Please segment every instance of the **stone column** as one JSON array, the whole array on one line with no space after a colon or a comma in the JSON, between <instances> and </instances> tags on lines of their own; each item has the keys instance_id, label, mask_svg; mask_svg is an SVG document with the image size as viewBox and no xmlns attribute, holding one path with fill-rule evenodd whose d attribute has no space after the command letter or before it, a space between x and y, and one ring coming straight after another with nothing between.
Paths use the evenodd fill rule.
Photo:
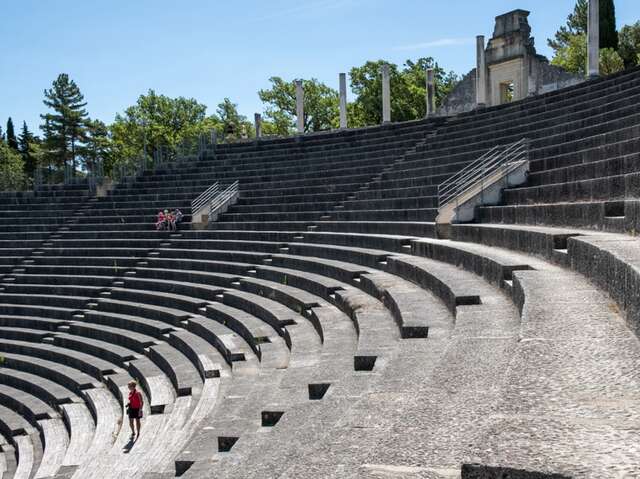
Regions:
<instances>
[{"instance_id":1,"label":"stone column","mask_svg":"<svg viewBox=\"0 0 640 479\"><path fill-rule=\"evenodd\" d=\"M589 77L596 77L600 75L599 64L599 33L600 29L599 24L599 0L589 0L588 15L588 48L587 71Z\"/></svg>"},{"instance_id":2,"label":"stone column","mask_svg":"<svg viewBox=\"0 0 640 479\"><path fill-rule=\"evenodd\" d=\"M476 103L478 107L484 107L487 103L487 73L485 51L485 37L481 35L476 37L476 52L477 56L476 75Z\"/></svg>"},{"instance_id":3,"label":"stone column","mask_svg":"<svg viewBox=\"0 0 640 479\"><path fill-rule=\"evenodd\" d=\"M262 136L261 123L261 114L259 113L255 113L254 117L255 131L256 138L258 139Z\"/></svg>"},{"instance_id":4,"label":"stone column","mask_svg":"<svg viewBox=\"0 0 640 479\"><path fill-rule=\"evenodd\" d=\"M382 82L382 123L389 123L391 120L391 109L390 86L390 72L388 64L383 64L381 68Z\"/></svg>"},{"instance_id":5,"label":"stone column","mask_svg":"<svg viewBox=\"0 0 640 479\"><path fill-rule=\"evenodd\" d=\"M435 78L434 69L428 68L426 71L426 116L429 117L435 115Z\"/></svg>"},{"instance_id":6,"label":"stone column","mask_svg":"<svg viewBox=\"0 0 640 479\"><path fill-rule=\"evenodd\" d=\"M295 80L296 90L296 102L297 124L297 131L300 135L304 133L304 95L303 84L302 80Z\"/></svg>"},{"instance_id":7,"label":"stone column","mask_svg":"<svg viewBox=\"0 0 640 479\"><path fill-rule=\"evenodd\" d=\"M346 129L348 125L347 122L347 97L346 74L344 73L340 73L339 78L340 112L340 129Z\"/></svg>"}]
</instances>

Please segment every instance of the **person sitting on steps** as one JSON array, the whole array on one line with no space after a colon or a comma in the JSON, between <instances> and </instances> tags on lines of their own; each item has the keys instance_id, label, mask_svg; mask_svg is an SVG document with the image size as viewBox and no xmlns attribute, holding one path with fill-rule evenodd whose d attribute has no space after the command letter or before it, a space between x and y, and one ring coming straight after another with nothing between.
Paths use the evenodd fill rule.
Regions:
<instances>
[{"instance_id":1,"label":"person sitting on steps","mask_svg":"<svg viewBox=\"0 0 640 479\"><path fill-rule=\"evenodd\" d=\"M173 211L174 222L173 229L173 231L176 231L177 229L178 224L182 222L183 217L183 213L177 208Z\"/></svg>"},{"instance_id":2,"label":"person sitting on steps","mask_svg":"<svg viewBox=\"0 0 640 479\"><path fill-rule=\"evenodd\" d=\"M143 414L142 407L143 409L143 398L141 392L136 389L137 384L136 381L132 380L128 384L129 393L127 407L127 414L129 418L129 423L131 431L130 441L139 438L141 427L141 418ZM136 428L134 428L134 420L135 424Z\"/></svg>"},{"instance_id":3,"label":"person sitting on steps","mask_svg":"<svg viewBox=\"0 0 640 479\"><path fill-rule=\"evenodd\" d=\"M157 216L156 227L158 231L164 230L166 227L166 217L164 212L160 211Z\"/></svg>"},{"instance_id":4,"label":"person sitting on steps","mask_svg":"<svg viewBox=\"0 0 640 479\"><path fill-rule=\"evenodd\" d=\"M170 231L175 231L175 217L173 213L167 210L165 210L165 214L167 222L167 229Z\"/></svg>"}]
</instances>

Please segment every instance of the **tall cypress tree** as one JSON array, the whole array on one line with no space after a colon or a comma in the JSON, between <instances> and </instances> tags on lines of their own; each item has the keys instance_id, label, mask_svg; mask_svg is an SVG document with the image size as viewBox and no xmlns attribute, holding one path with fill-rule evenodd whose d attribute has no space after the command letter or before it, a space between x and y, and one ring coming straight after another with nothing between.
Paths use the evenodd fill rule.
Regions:
<instances>
[{"instance_id":1,"label":"tall cypress tree","mask_svg":"<svg viewBox=\"0 0 640 479\"><path fill-rule=\"evenodd\" d=\"M71 162L74 173L76 164L76 147L84 140L86 128L85 123L88 115L85 109L86 103L83 96L75 82L68 77L65 73L59 75L52 85L51 89L44 91L44 104L54 111L41 116L47 126L47 142L51 153L54 157L58 166L63 166Z\"/></svg>"},{"instance_id":2,"label":"tall cypress tree","mask_svg":"<svg viewBox=\"0 0 640 479\"><path fill-rule=\"evenodd\" d=\"M6 132L7 143L9 147L17 151L18 149L18 143L15 134L14 126L11 117L9 117L7 121L7 134Z\"/></svg>"},{"instance_id":3,"label":"tall cypress tree","mask_svg":"<svg viewBox=\"0 0 640 479\"><path fill-rule=\"evenodd\" d=\"M25 121L24 120L20 136L18 138L18 142L19 150L23 158L24 170L28 178L33 178L37 164L36 165L37 160L34 154L33 149L37 139L29 130Z\"/></svg>"},{"instance_id":4,"label":"tall cypress tree","mask_svg":"<svg viewBox=\"0 0 640 479\"><path fill-rule=\"evenodd\" d=\"M619 45L618 34L616 27L616 18L614 0L600 0L600 48L610 48L617 50Z\"/></svg>"}]
</instances>

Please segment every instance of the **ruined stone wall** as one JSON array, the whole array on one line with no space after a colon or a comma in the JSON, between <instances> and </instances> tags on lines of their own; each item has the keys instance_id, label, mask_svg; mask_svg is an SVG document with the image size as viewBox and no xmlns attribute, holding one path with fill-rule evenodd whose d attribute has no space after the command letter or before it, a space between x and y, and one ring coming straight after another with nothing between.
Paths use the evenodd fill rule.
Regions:
<instances>
[{"instance_id":1,"label":"ruined stone wall","mask_svg":"<svg viewBox=\"0 0 640 479\"><path fill-rule=\"evenodd\" d=\"M438 109L436 114L443 116L449 116L473 110L476 106L476 68L467 73L444 100Z\"/></svg>"},{"instance_id":2,"label":"ruined stone wall","mask_svg":"<svg viewBox=\"0 0 640 479\"><path fill-rule=\"evenodd\" d=\"M559 67L552 65L547 62L540 62L539 73L541 80L541 85L539 85L537 89L538 95L559 89L582 83L585 79L579 76L566 71Z\"/></svg>"},{"instance_id":3,"label":"ruined stone wall","mask_svg":"<svg viewBox=\"0 0 640 479\"><path fill-rule=\"evenodd\" d=\"M531 60L535 71L531 77L536 82L533 94L541 94L578 84L586 80L581 77L573 74L553 65L549 64L545 57L541 59L535 58ZM467 73L463 78L454 88L450 94L444 99L437 111L438 115L445 116L453 115L474 110L476 107L476 68ZM524 97L527 94L525 90Z\"/></svg>"}]
</instances>

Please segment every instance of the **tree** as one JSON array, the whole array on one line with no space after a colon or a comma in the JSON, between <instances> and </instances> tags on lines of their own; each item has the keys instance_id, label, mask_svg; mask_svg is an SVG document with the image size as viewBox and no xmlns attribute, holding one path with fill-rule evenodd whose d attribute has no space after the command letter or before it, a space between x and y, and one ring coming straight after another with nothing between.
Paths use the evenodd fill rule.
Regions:
<instances>
[{"instance_id":1,"label":"tree","mask_svg":"<svg viewBox=\"0 0 640 479\"><path fill-rule=\"evenodd\" d=\"M194 145L198 135L207 131L215 126L215 121L206 117L206 106L199 103L194 99L188 99L183 97L171 98L164 95L159 95L153 90L149 90L147 94L140 95L136 104L126 109L123 114L117 114L114 122L110 128L113 141L112 146L113 150L105 167L108 172L114 164L127 162L131 162L143 156L145 143L147 156L151 156L153 150L161 148L174 152L181 143L192 139Z\"/></svg>"},{"instance_id":2,"label":"tree","mask_svg":"<svg viewBox=\"0 0 640 479\"><path fill-rule=\"evenodd\" d=\"M586 70L588 22L588 0L577 0L574 11L568 16L566 26L561 26L553 38L548 40L548 44L554 51L552 63L576 74L584 74ZM619 42L616 29L615 8L613 0L600 0L599 16L600 24L600 48L617 50ZM610 52L603 53L607 60L613 60ZM636 56L631 54L631 58Z\"/></svg>"},{"instance_id":3,"label":"tree","mask_svg":"<svg viewBox=\"0 0 640 479\"><path fill-rule=\"evenodd\" d=\"M555 33L554 39L548 39L548 44L555 52L568 46L570 38L576 35L584 34L588 33L588 0L578 0L572 13L568 16L566 26L561 26L559 30ZM616 30L616 21L614 0L600 0L599 14L600 28L600 48L618 48L618 34Z\"/></svg>"},{"instance_id":4,"label":"tree","mask_svg":"<svg viewBox=\"0 0 640 479\"><path fill-rule=\"evenodd\" d=\"M600 26L599 30L600 49L607 49L618 50L618 34L616 24L616 20L614 0L600 0L599 15Z\"/></svg>"},{"instance_id":5,"label":"tree","mask_svg":"<svg viewBox=\"0 0 640 479\"><path fill-rule=\"evenodd\" d=\"M569 38L567 44L563 47L557 50L555 55L552 60L551 63L568 71L580 75L586 75L587 51L587 36L583 32L582 34L574 35Z\"/></svg>"},{"instance_id":6,"label":"tree","mask_svg":"<svg viewBox=\"0 0 640 479\"><path fill-rule=\"evenodd\" d=\"M588 0L577 0L577 2L572 13L568 16L566 26L561 26L559 30L555 33L554 39L548 39L547 42L550 47L554 50L555 54L569 45L571 38L572 38L578 35L586 34L588 29Z\"/></svg>"},{"instance_id":7,"label":"tree","mask_svg":"<svg viewBox=\"0 0 640 479\"><path fill-rule=\"evenodd\" d=\"M626 68L630 68L640 64L638 60L640 53L640 21L639 21L632 25L626 25L619 31L619 42L618 53L623 60Z\"/></svg>"},{"instance_id":8,"label":"tree","mask_svg":"<svg viewBox=\"0 0 640 479\"><path fill-rule=\"evenodd\" d=\"M245 116L239 114L237 108L237 104L233 103L229 98L226 98L218 105L216 113L211 119L216 126L216 130L224 135L224 139L228 140L251 137L256 135L255 134L253 125L249 122Z\"/></svg>"},{"instance_id":9,"label":"tree","mask_svg":"<svg viewBox=\"0 0 640 479\"><path fill-rule=\"evenodd\" d=\"M382 83L380 71L383 64L388 64L390 72L391 104L391 113L392 121L405 121L423 118L426 112L426 68L434 68L436 89L436 105L440 104L456 84L458 77L452 72L447 73L431 58L421 58L416 61L407 60L400 70L397 65L382 60L376 61L369 61L362 66L352 68L350 72L352 92L356 95L356 99L350 107L349 123L354 127L378 124L382 121Z\"/></svg>"},{"instance_id":10,"label":"tree","mask_svg":"<svg viewBox=\"0 0 640 479\"><path fill-rule=\"evenodd\" d=\"M4 142L0 142L0 191L15 190L20 190L25 186L23 168L22 158L18 152L11 148Z\"/></svg>"},{"instance_id":11,"label":"tree","mask_svg":"<svg viewBox=\"0 0 640 479\"><path fill-rule=\"evenodd\" d=\"M309 80L303 80L304 98L304 132L314 132L339 127L339 95L337 91L313 78ZM259 90L258 94L260 98L267 106L265 113L266 120L272 124L267 128L279 135L286 135L291 133L295 123L296 113L296 88L295 81L286 81L279 77L273 77L269 80L272 85L270 89Z\"/></svg>"},{"instance_id":12,"label":"tree","mask_svg":"<svg viewBox=\"0 0 640 479\"><path fill-rule=\"evenodd\" d=\"M273 135L284 136L294 134L295 130L293 126L292 118L290 114L281 110L272 109L262 122L262 131L264 135Z\"/></svg>"},{"instance_id":13,"label":"tree","mask_svg":"<svg viewBox=\"0 0 640 479\"><path fill-rule=\"evenodd\" d=\"M38 165L37 161L39 149L38 140L29 130L25 121L24 120L20 136L18 138L18 149L22 156L23 160L25 175L29 178L33 178L36 169Z\"/></svg>"},{"instance_id":14,"label":"tree","mask_svg":"<svg viewBox=\"0 0 640 479\"><path fill-rule=\"evenodd\" d=\"M6 140L9 147L16 151L18 150L18 142L15 133L13 122L10 116L7 121L7 127Z\"/></svg>"},{"instance_id":15,"label":"tree","mask_svg":"<svg viewBox=\"0 0 640 479\"><path fill-rule=\"evenodd\" d=\"M47 113L40 116L48 126L46 135L50 152L57 166L64 166L70 163L75 175L76 163L76 146L84 140L86 129L85 125L88 115L85 109L86 103L83 96L75 82L66 74L62 72L52 84L52 88L44 91L45 98L44 103L48 108L52 109L54 113Z\"/></svg>"},{"instance_id":16,"label":"tree","mask_svg":"<svg viewBox=\"0 0 640 479\"><path fill-rule=\"evenodd\" d=\"M109 134L109 129L106 124L99 120L89 120L86 122L87 132L86 141L81 151L87 171L95 173L97 165L101 160L103 163L111 161L112 149L112 141Z\"/></svg>"},{"instance_id":17,"label":"tree","mask_svg":"<svg viewBox=\"0 0 640 479\"><path fill-rule=\"evenodd\" d=\"M603 75L610 75L617 72L621 71L625 68L623 59L620 56L614 49L610 48L600 49L600 70Z\"/></svg>"}]
</instances>

